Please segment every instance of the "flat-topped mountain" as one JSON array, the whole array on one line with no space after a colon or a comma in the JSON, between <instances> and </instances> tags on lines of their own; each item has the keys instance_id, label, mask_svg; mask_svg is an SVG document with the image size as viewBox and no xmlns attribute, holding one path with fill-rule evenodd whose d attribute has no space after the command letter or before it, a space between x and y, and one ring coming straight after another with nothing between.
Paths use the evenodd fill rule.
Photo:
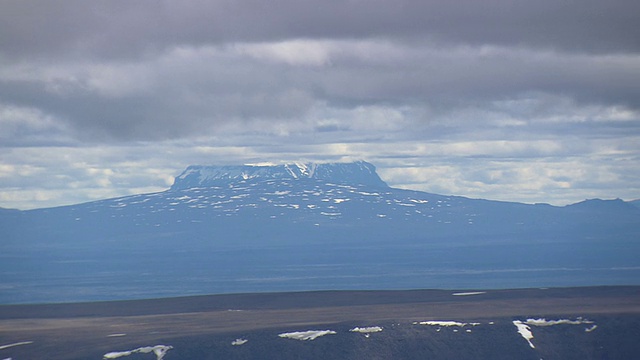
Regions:
<instances>
[{"instance_id":1,"label":"flat-topped mountain","mask_svg":"<svg viewBox=\"0 0 640 360\"><path fill-rule=\"evenodd\" d=\"M376 187L388 187L386 183L380 179L372 164L362 161L351 163L303 163L276 165L267 165L215 166L208 166L196 165L190 166L181 174L175 180L172 190L215 186L238 180L258 179L263 180L271 179L286 180L300 180L309 179L322 180L342 184L365 185Z\"/></svg>"},{"instance_id":2,"label":"flat-topped mountain","mask_svg":"<svg viewBox=\"0 0 640 360\"><path fill-rule=\"evenodd\" d=\"M1 282L0 303L71 301L142 298L214 293L343 289L495 288L638 284L640 277L640 208L620 200L592 200L564 207L503 202L434 194L388 187L376 173L373 165L363 162L344 164L317 164L218 166L190 166L176 178L175 185L166 191L122 197L57 208L0 212L0 274Z\"/></svg>"}]
</instances>

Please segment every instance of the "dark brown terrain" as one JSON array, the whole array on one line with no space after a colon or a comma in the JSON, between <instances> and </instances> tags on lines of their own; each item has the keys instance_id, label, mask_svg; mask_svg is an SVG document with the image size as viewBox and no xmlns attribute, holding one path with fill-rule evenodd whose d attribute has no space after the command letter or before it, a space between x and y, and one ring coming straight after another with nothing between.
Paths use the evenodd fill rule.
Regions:
<instances>
[{"instance_id":1,"label":"dark brown terrain","mask_svg":"<svg viewBox=\"0 0 640 360\"><path fill-rule=\"evenodd\" d=\"M640 357L640 287L587 287L577 288L487 290L477 294L452 295L471 291L425 290L403 291L339 291L219 295L147 300L65 304L13 305L0 306L0 359L102 359L105 354L158 345L174 346L164 355L164 360L181 359L448 359L631 359ZM548 326L531 326L533 349L518 331L513 320L525 321L530 318L552 320L566 319L577 323ZM305 341L281 338L280 333L330 329L336 333ZM120 354L122 359L155 359L161 357L151 353ZM425 321L454 321L467 326L438 326L416 324ZM380 326L383 331L367 334L348 331L353 328ZM242 345L231 345L236 338L249 340Z\"/></svg>"}]
</instances>

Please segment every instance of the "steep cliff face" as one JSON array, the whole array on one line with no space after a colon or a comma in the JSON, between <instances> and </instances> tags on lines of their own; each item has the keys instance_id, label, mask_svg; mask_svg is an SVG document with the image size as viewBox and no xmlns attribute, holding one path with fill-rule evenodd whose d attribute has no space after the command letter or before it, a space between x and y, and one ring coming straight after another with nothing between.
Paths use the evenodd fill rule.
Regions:
<instances>
[{"instance_id":1,"label":"steep cliff face","mask_svg":"<svg viewBox=\"0 0 640 360\"><path fill-rule=\"evenodd\" d=\"M362 161L350 163L301 163L277 165L250 165L228 166L210 166L194 165L190 166L181 174L175 180L172 190L179 190L192 188L218 186L231 182L245 180L295 180L314 179L341 184L358 185L365 185L380 188L388 187L386 183L381 180L372 164Z\"/></svg>"}]
</instances>

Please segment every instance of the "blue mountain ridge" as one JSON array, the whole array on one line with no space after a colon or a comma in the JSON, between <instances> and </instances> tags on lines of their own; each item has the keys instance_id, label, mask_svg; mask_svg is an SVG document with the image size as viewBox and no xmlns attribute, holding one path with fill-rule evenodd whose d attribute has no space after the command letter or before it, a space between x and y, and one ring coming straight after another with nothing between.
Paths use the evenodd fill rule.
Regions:
<instances>
[{"instance_id":1,"label":"blue mountain ridge","mask_svg":"<svg viewBox=\"0 0 640 360\"><path fill-rule=\"evenodd\" d=\"M379 178L372 164L361 163L219 166L189 166L166 191L115 198L56 208L0 212L0 303L11 303L127 299L218 293L335 289L494 288L600 285L638 285L640 276L640 208L620 200L590 200L564 207L473 199L392 188Z\"/></svg>"}]
</instances>

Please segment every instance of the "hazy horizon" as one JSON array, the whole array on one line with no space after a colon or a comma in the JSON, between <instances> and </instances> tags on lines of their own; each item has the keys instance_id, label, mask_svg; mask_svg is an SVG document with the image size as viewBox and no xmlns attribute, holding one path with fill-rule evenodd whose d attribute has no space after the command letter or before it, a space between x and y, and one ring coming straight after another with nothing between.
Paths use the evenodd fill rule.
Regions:
<instances>
[{"instance_id":1,"label":"hazy horizon","mask_svg":"<svg viewBox=\"0 0 640 360\"><path fill-rule=\"evenodd\" d=\"M120 198L130 196L136 196L148 194L159 193L172 190L175 182L165 188L160 190L147 193L133 193L131 194L105 198L88 200L87 202L107 200L115 198ZM243 164L236 166L257 166L261 167L270 166L286 165L299 164L299 163L284 162L279 164L271 162L264 162L266 163ZM587 201L596 199L601 200L621 200L627 202L631 202L639 199L602 198L595 198L593 199L585 199L571 203L558 205L554 204L549 205L555 206L563 206L575 204L583 201ZM11 210L33 210L58 207L61 206L71 206L81 204L86 202L61 204L48 207L44 207L24 209L18 209L4 208ZM409 188L397 187L387 184L392 188L408 190L421 191ZM219 165L209 165L193 164L192 166L198 166L215 167ZM533 203L521 202L525 204L549 204L546 202L539 202ZM483 200L497 201L516 202L507 200L487 199ZM452 196L461 196L454 194L439 194L437 195ZM175 177L176 182L180 176L179 175ZM222 165L225 166L234 166L232 165ZM467 198L474 199L473 197L469 197ZM187 171L186 169L183 173Z\"/></svg>"}]
</instances>

